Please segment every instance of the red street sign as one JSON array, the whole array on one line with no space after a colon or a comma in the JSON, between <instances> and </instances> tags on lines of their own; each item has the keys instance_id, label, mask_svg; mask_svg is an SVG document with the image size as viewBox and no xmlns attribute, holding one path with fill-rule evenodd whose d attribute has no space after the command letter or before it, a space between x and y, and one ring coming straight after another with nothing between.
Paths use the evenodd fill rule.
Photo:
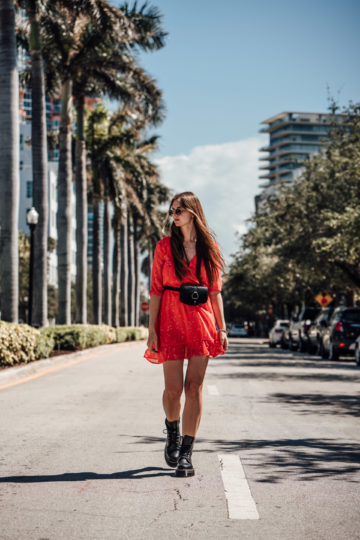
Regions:
<instances>
[{"instance_id":1,"label":"red street sign","mask_svg":"<svg viewBox=\"0 0 360 540\"><path fill-rule=\"evenodd\" d=\"M140 306L142 311L145 312L149 310L149 303L147 302L142 302Z\"/></svg>"}]
</instances>

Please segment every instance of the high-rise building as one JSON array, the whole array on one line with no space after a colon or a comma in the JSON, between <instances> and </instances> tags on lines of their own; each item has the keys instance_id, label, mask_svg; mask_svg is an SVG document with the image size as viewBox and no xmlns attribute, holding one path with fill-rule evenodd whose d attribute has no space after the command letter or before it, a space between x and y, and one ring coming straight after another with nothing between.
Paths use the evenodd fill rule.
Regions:
<instances>
[{"instance_id":1,"label":"high-rise building","mask_svg":"<svg viewBox=\"0 0 360 540\"><path fill-rule=\"evenodd\" d=\"M260 158L261 162L268 162L259 168L267 172L258 178L268 181L259 185L263 190L257 198L257 204L276 191L279 185L286 183L290 183L300 175L303 162L321 151L326 145L327 136L334 116L327 113L283 112L261 122L267 127L261 128L260 133L269 133L269 145L260 148L260 152L267 152L266 156ZM334 117L340 121L344 115L338 114Z\"/></svg>"}]
</instances>

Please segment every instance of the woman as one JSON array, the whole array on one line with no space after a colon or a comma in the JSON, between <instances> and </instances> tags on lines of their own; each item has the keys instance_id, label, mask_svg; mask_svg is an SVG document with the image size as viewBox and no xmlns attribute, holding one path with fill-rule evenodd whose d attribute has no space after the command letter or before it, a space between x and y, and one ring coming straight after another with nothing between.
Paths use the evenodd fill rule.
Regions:
<instances>
[{"instance_id":1,"label":"woman","mask_svg":"<svg viewBox=\"0 0 360 540\"><path fill-rule=\"evenodd\" d=\"M173 218L170 230L170 235L159 241L155 250L151 286L148 348L144 357L151 362L163 365L165 385L163 396L163 405L166 416L165 422L167 433L167 440L164 453L167 464L172 467L176 467L176 476L187 477L195 474L191 459L194 440L200 421L202 409L202 388L209 357L214 357L225 352L228 344L221 293L221 272L224 268L224 262L217 245L209 231L199 199L191 192L184 192L177 195L172 199L166 224ZM180 440L180 422L181 396L184 388L186 397L182 418L182 440ZM188 363L184 383L183 366L185 357ZM180 289L181 284L192 284L185 291ZM184 299L196 304L183 303ZM186 297L180 300L180 294ZM210 296L206 301L207 291Z\"/></svg>"}]
</instances>

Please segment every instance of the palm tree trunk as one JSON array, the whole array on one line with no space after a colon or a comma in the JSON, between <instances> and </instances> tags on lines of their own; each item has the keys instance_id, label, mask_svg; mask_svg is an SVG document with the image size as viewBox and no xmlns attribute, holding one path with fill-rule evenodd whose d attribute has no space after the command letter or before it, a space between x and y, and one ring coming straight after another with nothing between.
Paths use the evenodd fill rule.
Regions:
<instances>
[{"instance_id":1,"label":"palm tree trunk","mask_svg":"<svg viewBox=\"0 0 360 540\"><path fill-rule=\"evenodd\" d=\"M19 96L15 32L15 17L13 0L2 0L0 4L0 88L1 92L0 109L0 212L0 250L1 302L0 313L3 320L13 322L18 322L19 275L18 268L18 223L19 201Z\"/></svg>"},{"instance_id":2,"label":"palm tree trunk","mask_svg":"<svg viewBox=\"0 0 360 540\"><path fill-rule=\"evenodd\" d=\"M84 98L82 95L77 102L77 127L76 150L76 247L76 322L86 324L87 322L87 283L88 279L87 270L88 225L87 181L86 174L86 152L84 136Z\"/></svg>"},{"instance_id":3,"label":"palm tree trunk","mask_svg":"<svg viewBox=\"0 0 360 540\"><path fill-rule=\"evenodd\" d=\"M110 199L108 195L105 196L104 227L104 321L106 325L111 325L111 255L111 230Z\"/></svg>"},{"instance_id":4,"label":"palm tree trunk","mask_svg":"<svg viewBox=\"0 0 360 540\"><path fill-rule=\"evenodd\" d=\"M118 327L120 323L119 317L120 297L120 273L121 261L120 257L121 253L120 238L120 223L118 214L115 208L114 225L114 243L113 266L113 287L112 310L112 323L114 327Z\"/></svg>"},{"instance_id":5,"label":"palm tree trunk","mask_svg":"<svg viewBox=\"0 0 360 540\"><path fill-rule=\"evenodd\" d=\"M69 79L62 84L61 93L62 108L61 112L59 142L58 196L57 226L58 236L57 250L58 252L58 273L59 305L58 322L61 324L70 324L71 320L71 208L72 173L71 152L72 120L71 116L72 98L72 83Z\"/></svg>"},{"instance_id":6,"label":"palm tree trunk","mask_svg":"<svg viewBox=\"0 0 360 540\"><path fill-rule=\"evenodd\" d=\"M102 289L101 284L102 280L101 277L101 248L100 250L101 240L100 215L100 196L94 193L93 206L93 278L93 314L94 324L101 324L102 320Z\"/></svg>"},{"instance_id":7,"label":"palm tree trunk","mask_svg":"<svg viewBox=\"0 0 360 540\"><path fill-rule=\"evenodd\" d=\"M134 255L134 234L132 225L131 220L131 210L128 213L128 228L127 226L128 233L127 237L128 257L128 271L129 269L128 278L128 322L130 326L135 326L135 315L134 311L135 295L135 278Z\"/></svg>"},{"instance_id":8,"label":"palm tree trunk","mask_svg":"<svg viewBox=\"0 0 360 540\"><path fill-rule=\"evenodd\" d=\"M32 156L33 178L33 205L39 213L38 223L35 229L34 238L33 298L33 313L31 319L35 326L46 326L48 322L47 279L47 254L48 232L48 187L47 154L46 108L45 85L42 53L41 46L40 27L34 13L30 20L30 38L32 81Z\"/></svg>"},{"instance_id":9,"label":"palm tree trunk","mask_svg":"<svg viewBox=\"0 0 360 540\"><path fill-rule=\"evenodd\" d=\"M120 238L121 260L120 287L120 326L128 326L128 255L127 236L128 238L127 229L127 213L125 208L123 211L120 228Z\"/></svg>"},{"instance_id":10,"label":"palm tree trunk","mask_svg":"<svg viewBox=\"0 0 360 540\"><path fill-rule=\"evenodd\" d=\"M133 217L134 243L134 256L135 278L135 293L134 291L135 305L134 309L135 313L135 326L139 326L140 318L140 263L139 242L137 226L138 224L136 215L134 212Z\"/></svg>"}]
</instances>

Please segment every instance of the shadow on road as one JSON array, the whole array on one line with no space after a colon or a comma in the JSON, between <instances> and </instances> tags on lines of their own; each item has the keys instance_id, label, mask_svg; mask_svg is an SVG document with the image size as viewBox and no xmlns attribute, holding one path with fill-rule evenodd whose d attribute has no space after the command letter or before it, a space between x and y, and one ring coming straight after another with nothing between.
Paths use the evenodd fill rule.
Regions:
<instances>
[{"instance_id":1,"label":"shadow on road","mask_svg":"<svg viewBox=\"0 0 360 540\"><path fill-rule=\"evenodd\" d=\"M329 394L325 395L320 393L307 394L305 393L297 394L275 393L276 394L271 394L263 401L282 403L286 405L293 405L297 414L328 414L340 416L347 415L359 417L360 413L360 400L358 395L340 394Z\"/></svg>"},{"instance_id":2,"label":"shadow on road","mask_svg":"<svg viewBox=\"0 0 360 540\"><path fill-rule=\"evenodd\" d=\"M241 458L244 465L254 469L253 481L274 483L290 479L313 481L319 479L330 478L334 479L347 476L350 482L360 483L360 475L355 479L355 474L360 472L360 444L333 439L319 439L315 438L297 439L280 439L266 440L262 439L224 440L217 439L213 440L197 438L197 450L193 456L196 462L196 453L241 452ZM136 436L138 444L156 444L163 443L163 439L159 437L146 437ZM259 473L261 478L256 478Z\"/></svg>"},{"instance_id":3,"label":"shadow on road","mask_svg":"<svg viewBox=\"0 0 360 540\"><path fill-rule=\"evenodd\" d=\"M352 382L360 381L360 374L350 375L324 373L322 374L317 372L307 374L286 372L288 373L263 371L247 372L242 371L236 373L232 372L228 373L217 373L217 379L228 378L251 379L275 381L284 381L288 380L326 382ZM262 367L267 367L264 364ZM260 367L257 364L256 367Z\"/></svg>"},{"instance_id":4,"label":"shadow on road","mask_svg":"<svg viewBox=\"0 0 360 540\"><path fill-rule=\"evenodd\" d=\"M344 369L356 372L360 375L360 370L353 357L345 357L338 361L334 362L330 362L319 356L285 350L279 348L273 349L270 348L259 340L255 347L239 340L235 341L230 341L228 349L225 355L211 360L211 362L217 365L226 365L256 367L285 367L310 368Z\"/></svg>"},{"instance_id":5,"label":"shadow on road","mask_svg":"<svg viewBox=\"0 0 360 540\"><path fill-rule=\"evenodd\" d=\"M55 475L30 475L0 477L0 483L30 483L53 482L73 482L91 480L117 480L130 479L137 480L154 477L165 476L174 476L174 471L169 469L157 467L146 467L144 468L136 469L125 471L108 474L95 473L91 472L71 473L66 473Z\"/></svg>"}]
</instances>

